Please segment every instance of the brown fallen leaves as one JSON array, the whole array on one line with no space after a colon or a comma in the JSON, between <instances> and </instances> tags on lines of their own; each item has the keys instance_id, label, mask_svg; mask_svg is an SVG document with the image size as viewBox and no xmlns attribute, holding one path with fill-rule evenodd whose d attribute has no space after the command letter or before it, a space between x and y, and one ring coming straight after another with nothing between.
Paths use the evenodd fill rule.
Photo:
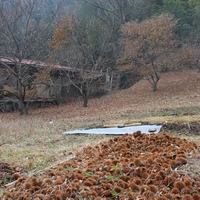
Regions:
<instances>
[{"instance_id":1,"label":"brown fallen leaves","mask_svg":"<svg viewBox=\"0 0 200 200\"><path fill-rule=\"evenodd\" d=\"M93 147L88 146L80 152L78 152L75 159L66 162L58 166L52 170L44 173L39 176L32 177L20 176L14 187L4 194L4 200L15 199L23 200L38 199L50 200L63 199L94 199L98 200L103 199L141 199L162 200L169 199L173 200L178 199L187 199L196 200L200 199L200 177L191 177L178 170L179 166L186 165L188 156L193 156L198 146L193 142L188 142L187 140L176 137L172 137L166 134L155 134L149 135L136 132L136 133L112 138Z\"/></svg>"},{"instance_id":2,"label":"brown fallen leaves","mask_svg":"<svg viewBox=\"0 0 200 200\"><path fill-rule=\"evenodd\" d=\"M118 91L100 98L89 99L88 106L87 108L82 106L82 100L78 100L70 102L67 104L61 104L58 106L35 109L30 109L29 115L25 117L18 115L18 112L12 113L0 113L0 122L11 126L15 122L23 123L23 122L27 123L34 122L40 129L44 129L44 123L49 125L49 120L53 120L54 122L51 128L57 131L59 127L64 127L62 131L69 130L79 127L83 128L93 125L102 125L103 121L131 119L141 119L141 117L146 117L166 109L183 108L198 107L200 100L200 74L195 70L185 70L181 72L173 72L163 73L158 85L158 92L153 92L147 80L141 80L132 87L124 90Z\"/></svg>"}]
</instances>

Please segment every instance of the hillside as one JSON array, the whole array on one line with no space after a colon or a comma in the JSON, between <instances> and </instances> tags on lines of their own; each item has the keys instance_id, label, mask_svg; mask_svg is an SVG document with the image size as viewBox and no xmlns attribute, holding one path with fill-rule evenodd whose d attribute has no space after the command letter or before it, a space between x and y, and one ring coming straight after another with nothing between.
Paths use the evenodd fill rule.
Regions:
<instances>
[{"instance_id":1,"label":"hillside","mask_svg":"<svg viewBox=\"0 0 200 200\"><path fill-rule=\"evenodd\" d=\"M11 169L5 164L0 165L1 170L7 169L11 173L16 171L19 173L28 174L48 169L62 162L67 158L76 154L88 145L94 146L100 142L106 141L112 136L96 136L78 135L64 136L61 134L63 131L89 127L100 126L104 124L109 124L121 122L165 122L166 124L173 123L163 131L177 134L181 137L185 138L189 141L195 141L200 146L199 134L200 128L199 123L200 119L200 73L197 73L196 70L187 70L180 72L171 72L163 74L159 83L157 92L153 92L149 84L146 80L142 80L129 89L122 90L99 98L90 99L88 108L82 107L83 103L82 100L73 101L68 104L45 108L30 110L28 116L19 116L19 112L9 113L0 113L0 122L1 126L0 133L0 156L1 162L11 165ZM183 129L176 129L176 125L180 122L185 122L187 135L183 134ZM4 184L14 180L9 176L4 180L0 174L0 181ZM196 126L196 135L191 134L189 127Z\"/></svg>"},{"instance_id":2,"label":"hillside","mask_svg":"<svg viewBox=\"0 0 200 200\"><path fill-rule=\"evenodd\" d=\"M44 112L46 118L50 113L54 113L56 119L56 115L65 116L69 119L79 117L83 119L92 118L90 119L101 120L114 119L124 117L131 117L132 114L136 118L136 116L144 115L150 113L154 113L160 111L164 109L171 109L185 107L191 107L199 106L200 94L200 74L195 71L191 71L187 71L179 72L175 73L171 72L163 74L159 83L158 84L158 92L153 92L150 85L146 80L142 80L136 84L131 88L116 92L116 93L104 96L100 98L90 99L88 108L82 107L82 101L77 101L66 105L62 105L58 107L54 107L50 109L37 110L33 111L33 114L36 115Z\"/></svg>"},{"instance_id":3,"label":"hillside","mask_svg":"<svg viewBox=\"0 0 200 200\"><path fill-rule=\"evenodd\" d=\"M156 113L173 109L182 108L194 108L200 106L200 74L195 70L188 70L181 72L170 72L162 74L161 80L158 84L158 92L153 92L150 85L146 80L142 80L131 87L131 88L115 92L115 93L98 98L90 99L88 108L82 107L82 100L75 101L68 104L49 108L31 110L28 118L37 118L42 116L42 119L66 122L66 125L80 126L86 122L83 126L86 126L91 123L101 123L102 121L113 120L138 119L146 117L150 117ZM12 117L18 117L18 113L14 113ZM199 112L193 114L198 114Z\"/></svg>"}]
</instances>

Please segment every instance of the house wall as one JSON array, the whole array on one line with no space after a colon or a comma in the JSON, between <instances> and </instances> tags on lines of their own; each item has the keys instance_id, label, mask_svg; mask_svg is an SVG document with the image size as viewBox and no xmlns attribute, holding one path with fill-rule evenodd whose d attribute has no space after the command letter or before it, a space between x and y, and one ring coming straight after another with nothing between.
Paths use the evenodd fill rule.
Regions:
<instances>
[{"instance_id":1,"label":"house wall","mask_svg":"<svg viewBox=\"0 0 200 200\"><path fill-rule=\"evenodd\" d=\"M80 96L81 95L79 89L72 84L69 79L65 72L63 73L58 70L56 73L51 74L52 83L51 85L47 85L41 84L36 85L36 94L33 98L50 98L65 99L67 100L71 98L76 98ZM101 78L97 81L95 78L94 81L95 82L94 86L90 92L93 96L98 96L104 94L107 89L110 88L110 84L109 80L107 80L105 75L105 77ZM5 69L5 68L0 66L0 88L2 88L4 84L5 85L9 87L14 87L12 88L17 89L17 79L12 75L8 74L8 73ZM30 89L26 87L26 97L31 97L34 93L35 95L35 90L31 90L31 86ZM78 75L77 73L73 73L73 79L78 81Z\"/></svg>"},{"instance_id":2,"label":"house wall","mask_svg":"<svg viewBox=\"0 0 200 200\"><path fill-rule=\"evenodd\" d=\"M11 74L9 74L5 68L0 67L0 90L1 88L0 94L0 98L2 99L5 95L9 95L11 94L7 91L13 92L16 92L17 82L17 80L15 76ZM1 91L4 90L6 91Z\"/></svg>"},{"instance_id":3,"label":"house wall","mask_svg":"<svg viewBox=\"0 0 200 200\"><path fill-rule=\"evenodd\" d=\"M17 80L16 80L15 76L14 76L8 72L7 71L5 68L0 68L0 85L7 85L12 86L16 85Z\"/></svg>"},{"instance_id":4,"label":"house wall","mask_svg":"<svg viewBox=\"0 0 200 200\"><path fill-rule=\"evenodd\" d=\"M69 79L68 81L67 77L62 77L62 76L60 77L55 76L51 77L52 79L52 85L50 87L49 95L52 96L56 97L57 98L65 98L66 96L65 92L69 91L68 90L69 84Z\"/></svg>"},{"instance_id":5,"label":"house wall","mask_svg":"<svg viewBox=\"0 0 200 200\"><path fill-rule=\"evenodd\" d=\"M4 85L6 81L8 75L6 71L6 70L0 68L1 72L0 73L0 85Z\"/></svg>"}]
</instances>

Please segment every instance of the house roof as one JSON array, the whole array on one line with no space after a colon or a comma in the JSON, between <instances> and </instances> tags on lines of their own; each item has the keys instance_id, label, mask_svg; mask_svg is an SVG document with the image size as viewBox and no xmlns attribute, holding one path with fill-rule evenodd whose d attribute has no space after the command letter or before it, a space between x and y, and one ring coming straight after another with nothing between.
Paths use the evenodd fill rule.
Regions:
<instances>
[{"instance_id":1,"label":"house roof","mask_svg":"<svg viewBox=\"0 0 200 200\"><path fill-rule=\"evenodd\" d=\"M40 61L26 59L22 59L21 62L21 64L25 65L36 66L40 66L42 67L49 66L56 70L56 69L61 70L73 72L79 72L82 70L79 68L75 68L61 65L57 64L53 65L54 64L50 64ZM85 70L85 74L83 75L82 76L83 79L91 79L98 78L102 77L102 73L97 71L93 71ZM0 60L0 62L3 62L9 64L14 64L19 62L19 59L17 58L1 57Z\"/></svg>"},{"instance_id":2,"label":"house roof","mask_svg":"<svg viewBox=\"0 0 200 200\"><path fill-rule=\"evenodd\" d=\"M79 69L71 68L73 67L64 66L56 64L55 65L46 63L41 61L32 60L26 59L22 59L21 62L21 64L26 65L42 66L49 66L53 68L61 69L69 71L79 71ZM2 58L4 57L0 58L0 62L2 62L10 64L14 64L19 62L19 59L15 58L17 59L13 58Z\"/></svg>"}]
</instances>

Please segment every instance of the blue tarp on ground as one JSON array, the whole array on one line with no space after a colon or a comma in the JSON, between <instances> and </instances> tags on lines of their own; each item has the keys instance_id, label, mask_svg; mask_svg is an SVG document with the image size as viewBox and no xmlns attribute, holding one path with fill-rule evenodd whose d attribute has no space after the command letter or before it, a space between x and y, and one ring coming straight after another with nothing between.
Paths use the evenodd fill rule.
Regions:
<instances>
[{"instance_id":1,"label":"blue tarp on ground","mask_svg":"<svg viewBox=\"0 0 200 200\"><path fill-rule=\"evenodd\" d=\"M154 133L158 133L160 130L162 126L163 125L143 125L139 126L131 126L119 128L118 127L106 128L96 128L90 129L76 130L68 132L63 132L62 134L66 135L75 134L94 134L111 135L118 135L127 134L125 133L131 134L137 131L141 131L143 133L149 134Z\"/></svg>"}]
</instances>

